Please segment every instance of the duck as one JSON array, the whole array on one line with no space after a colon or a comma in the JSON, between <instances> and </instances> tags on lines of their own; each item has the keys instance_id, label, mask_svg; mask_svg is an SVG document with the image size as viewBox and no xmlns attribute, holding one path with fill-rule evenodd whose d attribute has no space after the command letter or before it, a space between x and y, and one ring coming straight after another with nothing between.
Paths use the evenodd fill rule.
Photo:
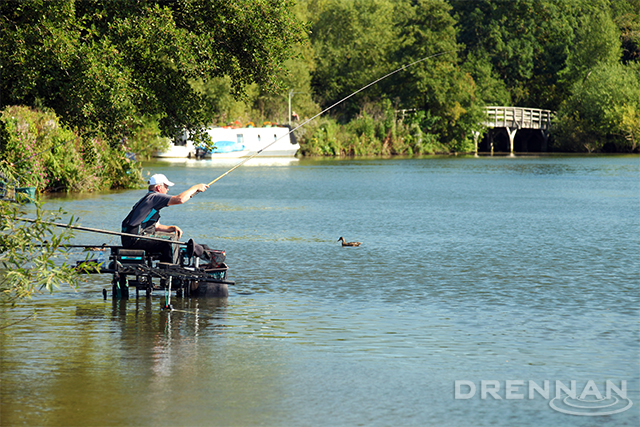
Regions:
<instances>
[{"instance_id":1,"label":"duck","mask_svg":"<svg viewBox=\"0 0 640 427\"><path fill-rule=\"evenodd\" d=\"M362 242L346 242L343 237L339 237L338 241L342 241L342 246L344 247L348 246L353 247L361 246Z\"/></svg>"}]
</instances>

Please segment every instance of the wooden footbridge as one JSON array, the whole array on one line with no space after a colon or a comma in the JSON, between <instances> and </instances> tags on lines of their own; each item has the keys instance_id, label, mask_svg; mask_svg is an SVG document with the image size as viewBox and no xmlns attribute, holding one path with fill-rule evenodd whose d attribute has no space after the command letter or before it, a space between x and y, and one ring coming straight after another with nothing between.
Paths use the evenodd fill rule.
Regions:
<instances>
[{"instance_id":1,"label":"wooden footbridge","mask_svg":"<svg viewBox=\"0 0 640 427\"><path fill-rule=\"evenodd\" d=\"M485 107L486 118L482 124L490 129L505 129L509 139L510 152L513 153L514 149L514 142L517 131L523 129L532 129L540 131L544 140L543 146L541 151L547 151L547 143L551 126L551 121L555 111L531 108L496 106ZM478 152L478 139L481 134L475 134L475 151ZM490 149L493 154L493 139L490 133L489 138Z\"/></svg>"}]
</instances>

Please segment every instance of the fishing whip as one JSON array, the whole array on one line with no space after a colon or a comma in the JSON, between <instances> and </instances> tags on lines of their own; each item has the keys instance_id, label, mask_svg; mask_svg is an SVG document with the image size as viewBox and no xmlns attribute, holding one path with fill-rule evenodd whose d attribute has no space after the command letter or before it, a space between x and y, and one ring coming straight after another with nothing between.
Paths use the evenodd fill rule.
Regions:
<instances>
[{"instance_id":1,"label":"fishing whip","mask_svg":"<svg viewBox=\"0 0 640 427\"><path fill-rule=\"evenodd\" d=\"M421 62L444 54L453 52L455 51L448 51L444 52L441 52L415 61L409 64L404 65L389 73L366 85L325 109L319 113L303 122L295 128L291 130L285 135L277 139L243 160L208 184L210 186L231 172L244 164L261 153L263 151L286 136L287 137L296 130L300 128L316 118L360 92L396 73Z\"/></svg>"},{"instance_id":2,"label":"fishing whip","mask_svg":"<svg viewBox=\"0 0 640 427\"><path fill-rule=\"evenodd\" d=\"M106 230L99 229L80 226L74 226L65 224L46 221L40 221L42 223L59 227L72 229L76 230L92 232L104 234L108 234L118 236L123 236L146 240L155 241L174 244L179 245L188 245L184 242L171 240L157 237L133 234L121 232L117 232ZM16 218L17 220L26 222L37 223L38 221L34 219L24 218Z\"/></svg>"}]
</instances>

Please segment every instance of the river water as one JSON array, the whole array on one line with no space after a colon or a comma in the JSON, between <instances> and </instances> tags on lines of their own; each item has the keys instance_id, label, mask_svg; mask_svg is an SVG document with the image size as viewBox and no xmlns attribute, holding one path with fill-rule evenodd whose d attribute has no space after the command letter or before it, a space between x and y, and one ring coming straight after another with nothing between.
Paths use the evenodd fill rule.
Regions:
<instances>
[{"instance_id":1,"label":"river water","mask_svg":"<svg viewBox=\"0 0 640 427\"><path fill-rule=\"evenodd\" d=\"M1 425L76 426L144 425L165 426L636 426L640 424L639 321L640 255L640 158L636 156L548 157L434 157L421 159L250 161L183 205L163 209L161 223L180 225L188 238L226 251L230 279L237 281L228 299L171 299L176 312L162 311L162 295L119 302L102 299L102 288L109 288L109 276L92 276L76 291L64 287L3 311L3 321L19 320L35 312L35 317L5 329L2 334ZM45 207L54 211L60 207L79 218L79 225L118 231L122 219L145 191L123 191L104 194L50 197ZM188 162L145 164L145 172L164 173L177 184L169 191L174 195L195 183L211 181L235 163ZM117 244L117 238L78 231L75 243ZM342 248L337 239L363 241L359 248Z\"/></svg>"}]
</instances>

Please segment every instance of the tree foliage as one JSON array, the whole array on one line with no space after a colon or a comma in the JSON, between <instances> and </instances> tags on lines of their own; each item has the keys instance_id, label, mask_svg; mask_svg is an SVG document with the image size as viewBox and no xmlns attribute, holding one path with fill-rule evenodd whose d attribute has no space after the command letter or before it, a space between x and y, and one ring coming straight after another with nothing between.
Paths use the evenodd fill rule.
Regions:
<instances>
[{"instance_id":1,"label":"tree foliage","mask_svg":"<svg viewBox=\"0 0 640 427\"><path fill-rule=\"evenodd\" d=\"M392 70L395 63L392 54L392 47L396 40L398 31L395 24L396 8L393 3L385 0L311 1L309 7L317 12L312 19L311 39L315 53L315 67L312 77L312 86L321 105L327 107L337 102L363 86ZM335 112L340 111L348 119L358 112L358 104L367 98L376 98L383 96L382 85L371 88L365 95L355 97L352 101L339 107Z\"/></svg>"},{"instance_id":2,"label":"tree foliage","mask_svg":"<svg viewBox=\"0 0 640 427\"><path fill-rule=\"evenodd\" d=\"M421 133L446 151L468 151L471 147L472 134L479 131L484 105L504 105L563 110L597 71L621 63L631 67L640 60L640 0L476 0L296 0L249 0L241 2L226 0L198 0L117 2L102 0L32 0L0 3L2 89L2 105L17 104L52 108L63 122L77 128L80 135L100 135L116 147L127 137L130 143L141 140L132 135L150 135L154 128L168 137L185 128L193 130L210 124L288 122L288 100L301 118L311 117L393 70L429 56L433 57L407 68L343 102L327 113L346 138L360 138L361 123L391 117L385 112L415 110L429 119L416 119L413 126L422 126ZM628 134L613 126L599 126L612 132L599 147L619 143L622 150L635 122L634 106L616 101ZM297 132L303 144L322 140L311 125ZM378 139L372 153L383 153L386 137ZM583 120L578 116L561 113L558 120ZM582 147L580 141L555 147ZM304 152L324 152L316 146ZM392 131L390 138L402 138Z\"/></svg>"},{"instance_id":3,"label":"tree foliage","mask_svg":"<svg viewBox=\"0 0 640 427\"><path fill-rule=\"evenodd\" d=\"M444 1L421 0L415 1L404 0L393 2L387 0L365 1L358 0L344 1L311 1L308 6L319 12L312 22L311 40L316 54L316 68L312 74L312 84L323 107L330 106L397 68L419 62L353 97L346 103L336 108L341 121L360 120L363 107L373 102L381 104L388 100L398 109L420 109L437 118L437 124L429 131L455 151L464 151L469 148L471 132L478 119L474 83L470 76L458 66L456 32L448 3Z\"/></svg>"},{"instance_id":4,"label":"tree foliage","mask_svg":"<svg viewBox=\"0 0 640 427\"><path fill-rule=\"evenodd\" d=\"M621 55L620 33L612 18L608 8L603 8L603 1L586 4L576 17L576 26L573 45L569 52L564 68L560 73L560 77L570 84L586 78L596 66L603 64L614 64L619 62Z\"/></svg>"},{"instance_id":5,"label":"tree foliage","mask_svg":"<svg viewBox=\"0 0 640 427\"><path fill-rule=\"evenodd\" d=\"M626 64L632 61L638 62L640 59L640 0L628 0L624 1L615 1L611 2L611 6L613 14L613 18L621 33L620 38L621 38L623 54L622 61Z\"/></svg>"},{"instance_id":6,"label":"tree foliage","mask_svg":"<svg viewBox=\"0 0 640 427\"><path fill-rule=\"evenodd\" d=\"M77 286L80 282L79 270L67 263L67 253L63 246L68 243L73 236L71 229L66 229L62 232L54 231L55 226L49 223L58 220L64 212L52 212L43 210L40 204L37 204L36 215L32 222L26 222L19 220L23 213L19 205L5 201L0 201L0 303L13 303L19 299L29 297L35 293L45 289L50 292L64 284L68 284L73 287ZM92 264L87 264L87 268L91 268ZM68 224L73 224L73 217Z\"/></svg>"},{"instance_id":7,"label":"tree foliage","mask_svg":"<svg viewBox=\"0 0 640 427\"><path fill-rule=\"evenodd\" d=\"M2 82L2 106L17 104L51 107L67 123L89 132L105 134L116 146L123 137L132 135L145 115L158 118L163 135L170 136L184 128L195 129L207 125L212 113L203 96L191 85L192 80L228 76L231 82L231 92L240 97L250 83L256 82L266 88L277 88L283 63L293 45L301 40L302 28L292 15L289 0L254 0L239 2L220 0L202 1L198 0L117 2L106 0L29 0L2 2L0 6Z\"/></svg>"},{"instance_id":8,"label":"tree foliage","mask_svg":"<svg viewBox=\"0 0 640 427\"><path fill-rule=\"evenodd\" d=\"M25 107L10 106L0 112L0 169L8 183L21 187L35 187L40 191L93 191L114 188L136 188L141 180L141 172L140 165L126 160L124 151L120 147L112 148L103 138L79 135L60 122L58 116L52 112L45 112ZM140 130L134 136L133 141L143 137Z\"/></svg>"},{"instance_id":9,"label":"tree foliage","mask_svg":"<svg viewBox=\"0 0 640 427\"><path fill-rule=\"evenodd\" d=\"M587 78L575 84L572 95L561 108L557 131L558 149L572 151L613 151L617 147L618 151L627 151L632 152L637 149L640 138L640 64L603 63L595 66Z\"/></svg>"},{"instance_id":10,"label":"tree foliage","mask_svg":"<svg viewBox=\"0 0 640 427\"><path fill-rule=\"evenodd\" d=\"M434 1L412 0L360 2L356 1L308 0L309 7L318 13L312 20L311 38L316 54L317 69L312 73L313 87L322 105L327 106L396 67L437 52L447 53L405 70L348 101L335 116L343 123L358 120L366 105L390 99L396 109L415 109L426 112L436 121L423 131L428 135L433 135L451 151L464 151L470 149L470 137L482 119L482 105L509 105L556 110L567 108L585 79L592 79L594 71L622 63L637 63L640 1L580 0L522 0ZM590 135L602 142L595 149L629 149L625 141L633 135L634 107L626 102L622 93L615 93L618 115L624 118L626 134L602 115L598 127L614 133ZM584 144L577 141L573 144L556 144L556 148L584 149ZM558 129L569 129L559 122L568 118L567 114L559 114ZM613 102L595 97L592 102Z\"/></svg>"},{"instance_id":11,"label":"tree foliage","mask_svg":"<svg viewBox=\"0 0 640 427\"><path fill-rule=\"evenodd\" d=\"M463 56L476 61L482 57L491 64L491 72L487 74L497 76L508 88L512 102L516 105L526 107L555 109L564 95L563 88L558 85L558 72L564 68L564 63L570 51L574 28L572 9L577 1L525 0L504 1L498 0L473 1L475 2L451 1L459 30L458 40L465 47ZM473 77L481 77L477 73Z\"/></svg>"}]
</instances>

